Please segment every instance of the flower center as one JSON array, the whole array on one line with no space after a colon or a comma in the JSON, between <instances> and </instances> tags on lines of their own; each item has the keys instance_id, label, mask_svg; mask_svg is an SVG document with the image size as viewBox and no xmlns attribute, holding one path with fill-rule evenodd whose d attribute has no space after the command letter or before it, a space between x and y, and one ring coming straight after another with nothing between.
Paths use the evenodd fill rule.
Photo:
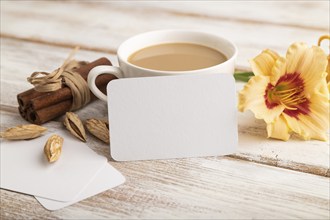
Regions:
<instances>
[{"instance_id":1,"label":"flower center","mask_svg":"<svg viewBox=\"0 0 330 220\"><path fill-rule=\"evenodd\" d=\"M284 113L288 114L288 115L296 118L300 114L309 114L309 100L305 97L304 90L304 82L299 73L287 73L281 77L277 82L275 86L269 83L265 91L265 96L264 94L265 102L266 106L271 109L279 105L281 105L285 107Z\"/></svg>"},{"instance_id":2,"label":"flower center","mask_svg":"<svg viewBox=\"0 0 330 220\"><path fill-rule=\"evenodd\" d=\"M278 103L282 104L286 109L293 110L297 110L297 105L306 101L306 99L302 93L303 91L303 87L301 86L299 86L295 88L287 88L289 87L279 85L269 92L269 95L274 98L275 102Z\"/></svg>"}]
</instances>

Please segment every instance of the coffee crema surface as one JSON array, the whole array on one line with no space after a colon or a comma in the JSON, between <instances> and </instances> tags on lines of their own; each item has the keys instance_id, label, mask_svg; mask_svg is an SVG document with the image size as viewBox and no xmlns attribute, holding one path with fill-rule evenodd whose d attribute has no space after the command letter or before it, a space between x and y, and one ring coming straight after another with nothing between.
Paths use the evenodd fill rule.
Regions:
<instances>
[{"instance_id":1,"label":"coffee crema surface","mask_svg":"<svg viewBox=\"0 0 330 220\"><path fill-rule=\"evenodd\" d=\"M226 61L227 57L219 51L206 46L190 43L164 43L143 48L135 52L128 57L128 62L137 66L144 68L153 70L170 71L183 71L196 70L206 68L217 65Z\"/></svg>"}]
</instances>

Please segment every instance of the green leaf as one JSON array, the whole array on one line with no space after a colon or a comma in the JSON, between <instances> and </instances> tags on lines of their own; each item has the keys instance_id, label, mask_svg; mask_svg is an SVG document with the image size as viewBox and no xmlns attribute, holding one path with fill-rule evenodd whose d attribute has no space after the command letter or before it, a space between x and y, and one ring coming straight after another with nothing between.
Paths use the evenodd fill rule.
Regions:
<instances>
[{"instance_id":1,"label":"green leaf","mask_svg":"<svg viewBox=\"0 0 330 220\"><path fill-rule=\"evenodd\" d=\"M254 76L254 73L252 72L243 72L239 73L234 73L234 77L236 81L239 81L248 82L250 78Z\"/></svg>"}]
</instances>

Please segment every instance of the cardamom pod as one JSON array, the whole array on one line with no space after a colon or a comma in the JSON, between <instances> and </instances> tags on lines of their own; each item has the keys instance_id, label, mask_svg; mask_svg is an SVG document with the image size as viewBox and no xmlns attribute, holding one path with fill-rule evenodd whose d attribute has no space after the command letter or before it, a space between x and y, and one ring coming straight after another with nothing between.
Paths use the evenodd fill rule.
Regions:
<instances>
[{"instance_id":1,"label":"cardamom pod","mask_svg":"<svg viewBox=\"0 0 330 220\"><path fill-rule=\"evenodd\" d=\"M64 123L65 126L70 132L72 134L79 139L84 142L86 142L86 133L83 124L79 118L78 115L72 112L67 112L63 123Z\"/></svg>"},{"instance_id":2,"label":"cardamom pod","mask_svg":"<svg viewBox=\"0 0 330 220\"><path fill-rule=\"evenodd\" d=\"M21 140L32 139L41 136L47 129L47 128L37 125L32 124L28 124L26 125L22 125L14 127L8 129L3 132L0 132L0 138L3 138L11 140Z\"/></svg>"},{"instance_id":3,"label":"cardamom pod","mask_svg":"<svg viewBox=\"0 0 330 220\"><path fill-rule=\"evenodd\" d=\"M88 119L85 124L88 131L96 137L106 143L108 143L110 142L109 133L109 126L108 122L97 119Z\"/></svg>"},{"instance_id":4,"label":"cardamom pod","mask_svg":"<svg viewBox=\"0 0 330 220\"><path fill-rule=\"evenodd\" d=\"M44 147L44 152L47 158L47 159L50 163L54 162L58 160L61 154L63 142L65 140L60 136L55 134L48 138L48 139Z\"/></svg>"}]
</instances>

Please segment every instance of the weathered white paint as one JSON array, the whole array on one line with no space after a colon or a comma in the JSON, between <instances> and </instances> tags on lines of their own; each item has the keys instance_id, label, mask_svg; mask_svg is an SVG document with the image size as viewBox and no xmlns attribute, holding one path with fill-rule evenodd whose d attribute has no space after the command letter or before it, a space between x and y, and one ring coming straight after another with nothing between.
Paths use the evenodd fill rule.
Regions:
<instances>
[{"instance_id":1,"label":"weathered white paint","mask_svg":"<svg viewBox=\"0 0 330 220\"><path fill-rule=\"evenodd\" d=\"M214 157L117 163L110 158L108 146L89 135L88 144L92 149L108 158L112 164L126 176L127 182L122 186L93 197L67 208L54 212L45 211L33 197L0 189L1 203L1 219L52 218L88 218L92 219L111 218L165 218L270 219L329 219L329 178L320 176L329 175L329 143L316 141L305 142L295 138L287 142L266 139L265 124L261 121L255 119L250 112L238 114L240 145L238 153L229 157ZM256 2L200 2L196 1L144 2L86 2L1 1L1 129L26 122L17 115L16 94L31 87L26 81L26 77L36 70L50 71L58 67L67 56L71 48L78 44L87 50L82 50L76 55L76 59L94 60L104 55L116 63L114 52L122 41L135 34L155 29L174 28L191 28L222 34L232 39L238 45L240 52L238 63L239 69L250 69L247 61L265 48L272 48L284 54L288 45L295 41L305 41L314 45L319 35L329 33L329 2L304 1ZM106 104L100 101L95 101L87 107L77 112L83 120L92 117L106 118L107 114ZM61 118L44 125L51 129L62 129ZM251 163L246 160L267 164L265 165ZM243 83L237 83L238 89L242 87ZM291 171L287 169L299 170L304 172Z\"/></svg>"},{"instance_id":2,"label":"weathered white paint","mask_svg":"<svg viewBox=\"0 0 330 220\"><path fill-rule=\"evenodd\" d=\"M249 4L233 3L229 4L220 2L210 4L198 2L181 3L177 2L165 3L154 3L155 7L147 6L152 3L143 2L125 3L117 2L101 3L71 2L67 3L43 1L23 2L7 2L1 2L1 35L58 44L67 46L80 45L86 48L102 51L115 51L124 40L136 34L152 30L161 29L184 28L207 31L226 36L238 45L239 53L237 63L239 67L249 68L248 60L261 52L265 48L273 49L284 55L288 46L295 41L304 41L310 44L316 44L319 36L329 32L329 21L325 19L328 15L325 10L325 4L308 3L302 4L290 3L287 8L284 3L262 3ZM316 30L295 26L299 20L303 21L308 20L314 21L308 26L314 26L316 22L321 28ZM290 18L294 17L293 24L288 26L271 24L277 21L273 17L280 19L280 23L290 23ZM222 14L226 19L218 18L215 13ZM239 20L232 19L231 13L237 17L240 13ZM307 13L300 13L301 8L305 8ZM175 12L182 11L188 13L173 13L172 8ZM310 12L308 6L314 9ZM195 9L204 4L199 10ZM252 19L259 22L251 22ZM237 9L237 14L233 11ZM273 6L274 10L270 11Z\"/></svg>"},{"instance_id":3,"label":"weathered white paint","mask_svg":"<svg viewBox=\"0 0 330 220\"><path fill-rule=\"evenodd\" d=\"M176 13L183 16L209 17L210 19L225 20L231 20L240 23L264 23L265 25L276 26L289 26L310 29L329 30L329 22L328 15L330 4L325 1L299 1L299 5L295 0L287 0L285 1L270 1L248 2L243 4L239 1L172 1L170 5L165 1L140 1L136 3L133 3L135 8L142 10L146 7L154 11L158 10L162 12L165 11L169 13ZM117 2L116 3L104 2L98 3L102 5L118 5L122 7L132 8L132 2ZM303 10L304 15L301 14ZM86 4L90 4L87 1Z\"/></svg>"}]
</instances>

